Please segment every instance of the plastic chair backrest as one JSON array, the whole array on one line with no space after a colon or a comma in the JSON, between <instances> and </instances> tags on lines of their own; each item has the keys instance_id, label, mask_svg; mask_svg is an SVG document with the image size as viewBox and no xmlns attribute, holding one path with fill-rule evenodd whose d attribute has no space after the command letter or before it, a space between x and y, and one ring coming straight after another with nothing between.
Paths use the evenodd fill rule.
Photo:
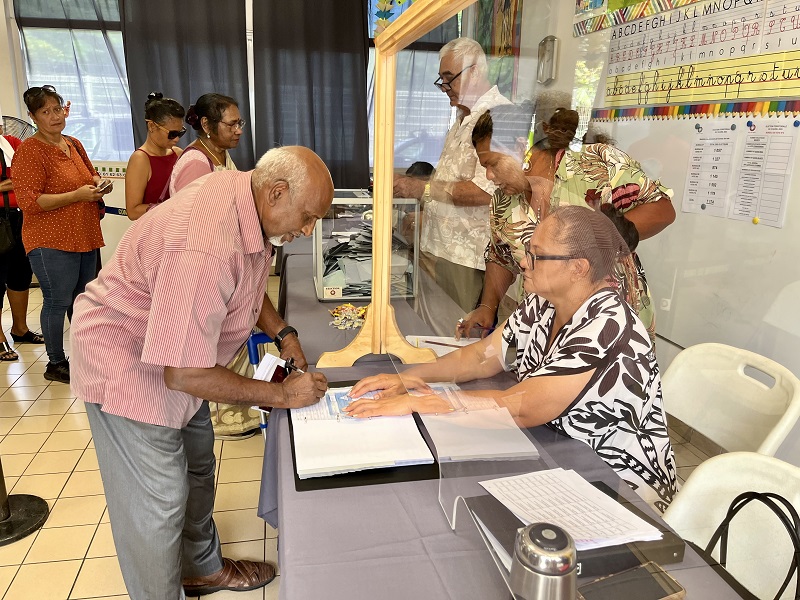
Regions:
<instances>
[{"instance_id":1,"label":"plastic chair backrest","mask_svg":"<svg viewBox=\"0 0 800 600\"><path fill-rule=\"evenodd\" d=\"M705 548L714 531L724 518L732 501L740 494L749 491L777 493L800 510L800 468L775 458L752 452L734 452L713 457L697 466L662 517L683 538ZM754 502L743 508L733 521L729 531L727 569L740 583L761 599L773 599L790 567L794 550L789 536L778 518L764 505ZM794 598L796 575L781 598ZM711 556L719 560L719 546Z\"/></svg>"},{"instance_id":2,"label":"plastic chair backrest","mask_svg":"<svg viewBox=\"0 0 800 600\"><path fill-rule=\"evenodd\" d=\"M800 380L786 368L772 360L749 351L721 344L709 343L689 347L678 354L661 379L666 412L679 419L728 451L756 451L772 456L800 417ZM773 380L769 386L751 375L752 370L766 374L762 379Z\"/></svg>"}]
</instances>

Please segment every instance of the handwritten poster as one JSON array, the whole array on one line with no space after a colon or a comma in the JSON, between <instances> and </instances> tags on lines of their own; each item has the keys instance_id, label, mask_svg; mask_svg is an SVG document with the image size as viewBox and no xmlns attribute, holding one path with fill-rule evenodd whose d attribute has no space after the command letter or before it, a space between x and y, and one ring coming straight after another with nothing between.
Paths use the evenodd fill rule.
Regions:
<instances>
[{"instance_id":1,"label":"handwritten poster","mask_svg":"<svg viewBox=\"0 0 800 600\"><path fill-rule=\"evenodd\" d=\"M791 167L794 162L798 129L791 120L787 121L769 122L756 119L747 122L743 155L738 168L737 194L728 216L733 219L746 220L757 218L759 223L780 228L784 226L789 186L791 178Z\"/></svg>"},{"instance_id":2,"label":"handwritten poster","mask_svg":"<svg viewBox=\"0 0 800 600\"><path fill-rule=\"evenodd\" d=\"M800 0L708 0L619 25L612 29L606 83L606 107L767 98L787 98L800 96Z\"/></svg>"},{"instance_id":3,"label":"handwritten poster","mask_svg":"<svg viewBox=\"0 0 800 600\"><path fill-rule=\"evenodd\" d=\"M730 194L729 190L737 137L730 123L719 121L713 121L695 125L695 137L694 137L687 170L687 178L682 207L684 212L703 213L723 218L727 216Z\"/></svg>"}]
</instances>

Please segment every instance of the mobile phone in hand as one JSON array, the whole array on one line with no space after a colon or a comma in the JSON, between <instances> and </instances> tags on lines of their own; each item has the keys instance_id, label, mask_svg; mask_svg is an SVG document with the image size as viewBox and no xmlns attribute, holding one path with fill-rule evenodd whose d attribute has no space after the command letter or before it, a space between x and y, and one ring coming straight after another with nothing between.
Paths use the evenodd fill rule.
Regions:
<instances>
[{"instance_id":1,"label":"mobile phone in hand","mask_svg":"<svg viewBox=\"0 0 800 600\"><path fill-rule=\"evenodd\" d=\"M112 185L112 183L110 179L106 179L104 178L99 181L95 189L99 192L104 192L108 187Z\"/></svg>"}]
</instances>

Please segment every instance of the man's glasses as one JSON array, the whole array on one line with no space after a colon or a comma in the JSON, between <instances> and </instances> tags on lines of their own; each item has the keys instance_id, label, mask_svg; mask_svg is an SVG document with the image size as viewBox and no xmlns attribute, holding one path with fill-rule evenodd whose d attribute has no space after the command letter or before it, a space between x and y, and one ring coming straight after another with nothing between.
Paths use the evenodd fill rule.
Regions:
<instances>
[{"instance_id":1,"label":"man's glasses","mask_svg":"<svg viewBox=\"0 0 800 600\"><path fill-rule=\"evenodd\" d=\"M526 255L529 261L531 271L535 269L535 265L537 260L570 260L575 258L574 256L566 255L538 255L531 251L530 245L526 243L524 247Z\"/></svg>"},{"instance_id":2,"label":"man's glasses","mask_svg":"<svg viewBox=\"0 0 800 600\"><path fill-rule=\"evenodd\" d=\"M185 127L182 127L181 130L170 130L165 127L154 121L150 121L159 128L167 132L167 136L170 140L178 138L178 139L182 137L187 131Z\"/></svg>"},{"instance_id":3,"label":"man's glasses","mask_svg":"<svg viewBox=\"0 0 800 600\"><path fill-rule=\"evenodd\" d=\"M220 121L220 123L225 125L229 127L234 130L238 129L243 131L244 125L246 124L246 120L240 119L239 120L230 122Z\"/></svg>"},{"instance_id":4,"label":"man's glasses","mask_svg":"<svg viewBox=\"0 0 800 600\"><path fill-rule=\"evenodd\" d=\"M433 83L439 90L443 92L449 92L452 88L452 83L463 73L468 69L476 65L473 64L466 67L446 82L441 76Z\"/></svg>"}]
</instances>

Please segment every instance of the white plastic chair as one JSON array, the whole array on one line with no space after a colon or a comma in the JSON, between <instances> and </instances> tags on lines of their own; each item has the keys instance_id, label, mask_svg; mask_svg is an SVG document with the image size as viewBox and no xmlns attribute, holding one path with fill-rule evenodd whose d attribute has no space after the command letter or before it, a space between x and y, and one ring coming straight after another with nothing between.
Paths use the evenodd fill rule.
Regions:
<instances>
[{"instance_id":1,"label":"white plastic chair","mask_svg":"<svg viewBox=\"0 0 800 600\"><path fill-rule=\"evenodd\" d=\"M662 517L683 538L705 548L718 525L722 522L733 499L740 494L749 491L778 493L800 511L800 468L775 458L751 452L733 452L714 457L697 466ZM772 600L788 572L794 550L789 536L777 516L759 502L751 502L733 519L729 532L727 560L727 571L759 599ZM781 597L794 598L796 575ZM719 545L711 555L719 561Z\"/></svg>"},{"instance_id":2,"label":"white plastic chair","mask_svg":"<svg viewBox=\"0 0 800 600\"><path fill-rule=\"evenodd\" d=\"M692 346L680 352L663 375L662 384L665 410L728 451L753 451L772 456L800 418L800 380L786 368L772 360L752 352L717 343L708 343ZM775 381L771 387L754 378L744 371L749 366L770 376Z\"/></svg>"}]
</instances>

